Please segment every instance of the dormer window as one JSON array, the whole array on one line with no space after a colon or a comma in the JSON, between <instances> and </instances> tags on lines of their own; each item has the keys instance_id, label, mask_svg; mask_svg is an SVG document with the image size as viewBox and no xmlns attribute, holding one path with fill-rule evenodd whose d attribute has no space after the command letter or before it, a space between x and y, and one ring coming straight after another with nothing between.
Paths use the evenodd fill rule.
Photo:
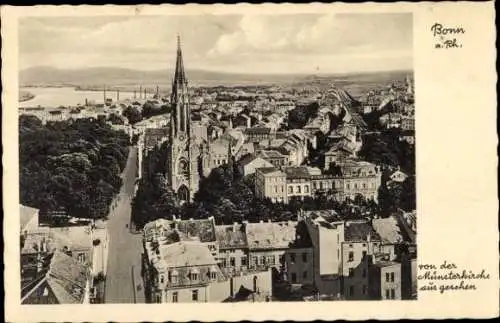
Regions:
<instances>
[{"instance_id":1,"label":"dormer window","mask_svg":"<svg viewBox=\"0 0 500 323\"><path fill-rule=\"evenodd\" d=\"M170 279L173 284L176 284L178 281L178 272L175 270L170 273Z\"/></svg>"},{"instance_id":2,"label":"dormer window","mask_svg":"<svg viewBox=\"0 0 500 323\"><path fill-rule=\"evenodd\" d=\"M197 281L199 277L199 273L198 269L194 268L196 269L194 269L190 272L189 277L191 281Z\"/></svg>"}]
</instances>

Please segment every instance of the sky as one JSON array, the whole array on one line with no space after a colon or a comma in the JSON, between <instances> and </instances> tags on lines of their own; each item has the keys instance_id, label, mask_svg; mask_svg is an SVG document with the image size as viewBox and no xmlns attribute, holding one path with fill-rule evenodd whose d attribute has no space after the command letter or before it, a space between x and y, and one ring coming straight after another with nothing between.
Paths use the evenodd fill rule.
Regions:
<instances>
[{"instance_id":1,"label":"sky","mask_svg":"<svg viewBox=\"0 0 500 323\"><path fill-rule=\"evenodd\" d=\"M176 36L180 34L185 68L234 73L254 73L291 74L305 73L324 74L400 70L410 70L413 66L413 25L411 13L371 13L366 14L232 15L148 16L43 17L21 18L19 25L19 69L37 66L47 66L65 69L93 67L117 67L144 70L172 69L175 62Z\"/></svg>"}]
</instances>

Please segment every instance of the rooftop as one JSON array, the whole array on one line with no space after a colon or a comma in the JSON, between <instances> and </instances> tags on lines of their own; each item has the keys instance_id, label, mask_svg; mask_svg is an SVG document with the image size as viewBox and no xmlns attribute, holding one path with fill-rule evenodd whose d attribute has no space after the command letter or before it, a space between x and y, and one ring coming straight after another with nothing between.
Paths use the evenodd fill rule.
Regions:
<instances>
[{"instance_id":1,"label":"rooftop","mask_svg":"<svg viewBox=\"0 0 500 323\"><path fill-rule=\"evenodd\" d=\"M200 242L184 241L159 246L159 254L160 260L164 260L166 268L185 267L208 265L216 265L217 263L206 245Z\"/></svg>"},{"instance_id":2,"label":"rooftop","mask_svg":"<svg viewBox=\"0 0 500 323\"><path fill-rule=\"evenodd\" d=\"M215 227L217 240L219 243L219 249L243 248L247 248L247 243L246 239L245 228L240 224L235 224L233 225L220 225Z\"/></svg>"},{"instance_id":3,"label":"rooftop","mask_svg":"<svg viewBox=\"0 0 500 323\"><path fill-rule=\"evenodd\" d=\"M279 222L247 223L245 227L248 245L249 249L281 249L288 248L291 242L295 241L297 222L291 221L286 222Z\"/></svg>"},{"instance_id":4,"label":"rooftop","mask_svg":"<svg viewBox=\"0 0 500 323\"><path fill-rule=\"evenodd\" d=\"M256 171L261 173L265 175L280 175L285 176L285 173L284 173L280 170L274 167L265 167L263 168L258 168Z\"/></svg>"},{"instance_id":5,"label":"rooftop","mask_svg":"<svg viewBox=\"0 0 500 323\"><path fill-rule=\"evenodd\" d=\"M358 221L346 221L345 230L345 241L364 241L373 240L379 241L382 239L377 232L373 228L369 222L363 221L364 222Z\"/></svg>"}]
</instances>

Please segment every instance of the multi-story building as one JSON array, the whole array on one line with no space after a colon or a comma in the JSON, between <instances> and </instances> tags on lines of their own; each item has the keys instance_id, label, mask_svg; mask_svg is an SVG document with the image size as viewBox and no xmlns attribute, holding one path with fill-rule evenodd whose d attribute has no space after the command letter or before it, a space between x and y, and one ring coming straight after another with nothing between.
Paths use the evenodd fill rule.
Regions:
<instances>
[{"instance_id":1,"label":"multi-story building","mask_svg":"<svg viewBox=\"0 0 500 323\"><path fill-rule=\"evenodd\" d=\"M237 273L246 271L248 268L248 246L246 237L245 226L235 222L233 225L219 225L215 227L216 236L219 246L219 253L216 258L222 271L233 275Z\"/></svg>"},{"instance_id":2,"label":"multi-story building","mask_svg":"<svg viewBox=\"0 0 500 323\"><path fill-rule=\"evenodd\" d=\"M290 245L296 239L296 227L297 223L292 221L286 222L275 222L245 223L245 230L248 247L249 268L260 269L258 268L266 269L271 267L279 273L285 273L285 260L284 256Z\"/></svg>"},{"instance_id":3,"label":"multi-story building","mask_svg":"<svg viewBox=\"0 0 500 323\"><path fill-rule=\"evenodd\" d=\"M269 198L271 201L276 202L287 203L287 193L286 188L287 184L286 175L283 171L273 167L268 168L260 168L256 169L255 178L255 194L257 198Z\"/></svg>"},{"instance_id":4,"label":"multi-story building","mask_svg":"<svg viewBox=\"0 0 500 323\"><path fill-rule=\"evenodd\" d=\"M316 211L300 212L298 219L300 224L301 220L305 224L310 237L313 250L313 283L318 293L320 298L337 298L341 297L342 277L342 244L344 240L344 222L339 219L335 211Z\"/></svg>"},{"instance_id":5,"label":"multi-story building","mask_svg":"<svg viewBox=\"0 0 500 323\"><path fill-rule=\"evenodd\" d=\"M381 242L380 238L371 226L370 222L362 221L345 221L344 241L342 244L342 265L343 287L343 293L346 299L367 299L370 297L368 288L369 286L369 277L368 273L371 259L376 254L381 252L380 248Z\"/></svg>"},{"instance_id":6,"label":"multi-story building","mask_svg":"<svg viewBox=\"0 0 500 323\"><path fill-rule=\"evenodd\" d=\"M369 275L370 285L370 299L379 300L402 300L401 277L401 263L393 261L389 261L381 260L382 261L377 261L370 265Z\"/></svg>"},{"instance_id":7,"label":"multi-story building","mask_svg":"<svg viewBox=\"0 0 500 323\"><path fill-rule=\"evenodd\" d=\"M292 199L298 199L302 200L306 197L311 196L312 191L311 186L311 175L308 167L303 166L299 167L288 167L282 168L286 174L286 186L287 200L289 201Z\"/></svg>"},{"instance_id":8,"label":"multi-story building","mask_svg":"<svg viewBox=\"0 0 500 323\"><path fill-rule=\"evenodd\" d=\"M212 226L205 222L182 221L174 219L173 221L163 220L157 220L146 225L144 232L144 246L143 271L147 300L154 303L179 302L211 302L238 301L242 295L250 295L254 301L265 300L270 300L272 293L272 282L271 271L269 267L249 268L247 262L247 249L245 229L241 225L223 226L213 230L209 228ZM221 249L212 247L221 244Z\"/></svg>"}]
</instances>

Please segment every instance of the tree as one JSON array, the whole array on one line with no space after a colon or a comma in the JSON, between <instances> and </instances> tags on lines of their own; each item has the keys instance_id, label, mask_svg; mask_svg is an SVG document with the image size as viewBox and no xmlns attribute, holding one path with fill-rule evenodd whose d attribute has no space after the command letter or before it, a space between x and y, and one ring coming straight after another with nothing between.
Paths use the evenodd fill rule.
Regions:
<instances>
[{"instance_id":1,"label":"tree","mask_svg":"<svg viewBox=\"0 0 500 323\"><path fill-rule=\"evenodd\" d=\"M133 106L128 106L123 112L123 116L125 116L128 120L130 124L134 124L142 120L142 116L141 114L137 108Z\"/></svg>"}]
</instances>

